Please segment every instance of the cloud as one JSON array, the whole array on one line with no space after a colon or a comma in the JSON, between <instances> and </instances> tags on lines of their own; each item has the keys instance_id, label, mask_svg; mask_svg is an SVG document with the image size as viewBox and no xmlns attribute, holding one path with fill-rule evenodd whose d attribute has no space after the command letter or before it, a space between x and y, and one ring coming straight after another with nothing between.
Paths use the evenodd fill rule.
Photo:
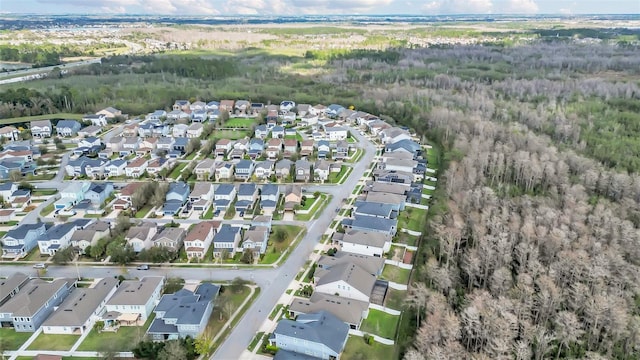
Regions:
<instances>
[{"instance_id":1,"label":"cloud","mask_svg":"<svg viewBox=\"0 0 640 360\"><path fill-rule=\"evenodd\" d=\"M423 12L430 14L484 14L493 12L493 4L492 0L432 0L434 1L429 1L421 8Z\"/></svg>"},{"instance_id":2,"label":"cloud","mask_svg":"<svg viewBox=\"0 0 640 360\"><path fill-rule=\"evenodd\" d=\"M506 8L504 12L506 13L529 14L533 14L538 12L538 7L537 3L533 0L509 0L507 3Z\"/></svg>"},{"instance_id":3,"label":"cloud","mask_svg":"<svg viewBox=\"0 0 640 360\"><path fill-rule=\"evenodd\" d=\"M295 10L292 10L292 15L295 14L350 14L366 12L374 12L380 8L399 1L389 0L290 0L291 4ZM401 8L400 3L398 7Z\"/></svg>"}]
</instances>

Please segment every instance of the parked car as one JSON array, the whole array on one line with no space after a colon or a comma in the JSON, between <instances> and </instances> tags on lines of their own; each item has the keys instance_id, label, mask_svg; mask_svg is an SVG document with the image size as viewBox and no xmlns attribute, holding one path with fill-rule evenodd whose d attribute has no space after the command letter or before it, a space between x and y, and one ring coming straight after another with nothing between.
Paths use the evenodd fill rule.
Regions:
<instances>
[{"instance_id":1,"label":"parked car","mask_svg":"<svg viewBox=\"0 0 640 360\"><path fill-rule=\"evenodd\" d=\"M40 269L46 269L47 265L44 263L38 263L33 265L33 268Z\"/></svg>"},{"instance_id":2,"label":"parked car","mask_svg":"<svg viewBox=\"0 0 640 360\"><path fill-rule=\"evenodd\" d=\"M137 266L137 270L149 270L149 265L145 264Z\"/></svg>"}]
</instances>

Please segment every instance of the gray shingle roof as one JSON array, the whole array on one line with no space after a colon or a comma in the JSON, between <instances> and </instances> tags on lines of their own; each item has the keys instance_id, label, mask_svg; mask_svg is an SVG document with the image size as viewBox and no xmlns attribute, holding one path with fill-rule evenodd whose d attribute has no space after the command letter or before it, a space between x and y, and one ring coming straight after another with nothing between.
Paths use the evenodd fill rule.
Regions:
<instances>
[{"instance_id":1,"label":"gray shingle roof","mask_svg":"<svg viewBox=\"0 0 640 360\"><path fill-rule=\"evenodd\" d=\"M215 194L220 195L229 195L233 192L235 188L233 184L220 184L215 190Z\"/></svg>"},{"instance_id":2,"label":"gray shingle roof","mask_svg":"<svg viewBox=\"0 0 640 360\"><path fill-rule=\"evenodd\" d=\"M306 298L294 297L289 308L290 311L302 313L310 313L320 311L327 311L334 315L342 321L349 324L360 324L362 318L363 312L367 310L370 305L366 302L342 297L330 294L326 294L319 292L314 292L309 300Z\"/></svg>"},{"instance_id":3,"label":"gray shingle roof","mask_svg":"<svg viewBox=\"0 0 640 360\"><path fill-rule=\"evenodd\" d=\"M300 339L323 344L337 353L342 351L348 335L349 326L330 313L325 311L319 311L321 312L299 315L296 321L288 320L281 320L274 331L276 336L279 334Z\"/></svg>"},{"instance_id":4,"label":"gray shingle roof","mask_svg":"<svg viewBox=\"0 0 640 360\"><path fill-rule=\"evenodd\" d=\"M388 237L381 233L356 230L352 230L345 233L343 239L344 242L363 245L376 247L380 248L384 247L385 242L388 240Z\"/></svg>"},{"instance_id":5,"label":"gray shingle roof","mask_svg":"<svg viewBox=\"0 0 640 360\"><path fill-rule=\"evenodd\" d=\"M369 273L360 267L350 262L346 262L332 267L328 272L319 279L318 278L317 286L332 283L338 281L343 281L347 283L352 287L356 289L366 296L370 296L376 281L376 276Z\"/></svg>"},{"instance_id":6,"label":"gray shingle roof","mask_svg":"<svg viewBox=\"0 0 640 360\"><path fill-rule=\"evenodd\" d=\"M24 239L29 231L44 232L45 228L45 223L38 223L36 224L22 224L15 228L7 232L6 237L17 239Z\"/></svg>"},{"instance_id":7,"label":"gray shingle roof","mask_svg":"<svg viewBox=\"0 0 640 360\"><path fill-rule=\"evenodd\" d=\"M11 313L14 317L18 316L29 317L33 316L51 297L63 287L71 287L71 280L65 279L60 279L48 282L38 279L33 279L24 286L17 295L12 298L6 303L0 307L0 313Z\"/></svg>"},{"instance_id":8,"label":"gray shingle roof","mask_svg":"<svg viewBox=\"0 0 640 360\"><path fill-rule=\"evenodd\" d=\"M240 232L241 228L237 227L232 227L231 225L227 224L223 224L219 231L215 236L214 238L214 242L228 242L233 243L235 240L236 235Z\"/></svg>"},{"instance_id":9,"label":"gray shingle roof","mask_svg":"<svg viewBox=\"0 0 640 360\"><path fill-rule=\"evenodd\" d=\"M238 196L250 196L254 194L257 188L255 184L251 183L244 183L239 185L238 192Z\"/></svg>"},{"instance_id":10,"label":"gray shingle roof","mask_svg":"<svg viewBox=\"0 0 640 360\"><path fill-rule=\"evenodd\" d=\"M357 213L365 214L372 216L379 216L390 217L394 207L390 204L379 203L375 202L361 201L356 201L354 205Z\"/></svg>"}]
</instances>

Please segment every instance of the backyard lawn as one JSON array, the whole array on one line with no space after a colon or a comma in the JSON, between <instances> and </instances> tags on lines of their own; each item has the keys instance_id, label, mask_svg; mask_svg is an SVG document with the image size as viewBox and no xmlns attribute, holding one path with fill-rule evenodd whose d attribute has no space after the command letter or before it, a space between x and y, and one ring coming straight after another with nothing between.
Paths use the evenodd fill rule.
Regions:
<instances>
[{"instance_id":1,"label":"backyard lawn","mask_svg":"<svg viewBox=\"0 0 640 360\"><path fill-rule=\"evenodd\" d=\"M386 296L384 305L389 308L396 310L402 310L404 305L404 301L407 295L407 291L403 291L390 288L388 288Z\"/></svg>"},{"instance_id":2,"label":"backyard lawn","mask_svg":"<svg viewBox=\"0 0 640 360\"><path fill-rule=\"evenodd\" d=\"M223 127L228 128L248 128L255 123L256 123L256 120L251 118L230 118L225 122Z\"/></svg>"},{"instance_id":3,"label":"backyard lawn","mask_svg":"<svg viewBox=\"0 0 640 360\"><path fill-rule=\"evenodd\" d=\"M416 246L417 242L417 241L419 237L408 234L409 233L398 232L396 236L396 239L394 239L394 243L406 244L407 245L412 246Z\"/></svg>"},{"instance_id":4,"label":"backyard lawn","mask_svg":"<svg viewBox=\"0 0 640 360\"><path fill-rule=\"evenodd\" d=\"M33 333L16 332L13 328L0 328L0 338L4 342L4 346L5 350L16 350L20 348L20 347Z\"/></svg>"},{"instance_id":5,"label":"backyard lawn","mask_svg":"<svg viewBox=\"0 0 640 360\"><path fill-rule=\"evenodd\" d=\"M427 210L409 207L407 207L398 215L398 228L402 229L402 228L415 231L423 231L426 220L426 216Z\"/></svg>"},{"instance_id":6,"label":"backyard lawn","mask_svg":"<svg viewBox=\"0 0 640 360\"><path fill-rule=\"evenodd\" d=\"M354 336L349 336L344 350L340 359L346 360L367 359L396 359L395 348L394 346L383 345L373 341L371 345L366 343L362 337Z\"/></svg>"},{"instance_id":7,"label":"backyard lawn","mask_svg":"<svg viewBox=\"0 0 640 360\"><path fill-rule=\"evenodd\" d=\"M69 335L47 334L41 333L26 350L42 350L63 351L67 351L71 349L71 348L80 337L79 335Z\"/></svg>"},{"instance_id":8,"label":"backyard lawn","mask_svg":"<svg viewBox=\"0 0 640 360\"><path fill-rule=\"evenodd\" d=\"M363 322L360 329L363 332L377 335L389 339L395 339L396 330L400 317L388 314L379 310L371 309L370 308L368 316Z\"/></svg>"},{"instance_id":9,"label":"backyard lawn","mask_svg":"<svg viewBox=\"0 0 640 360\"><path fill-rule=\"evenodd\" d=\"M121 326L117 332L97 332L93 329L78 348L78 351L100 351L104 349L105 344L109 344L109 347L121 351L131 351L144 336L147 328L149 327L156 313L152 313L143 326Z\"/></svg>"},{"instance_id":10,"label":"backyard lawn","mask_svg":"<svg viewBox=\"0 0 640 360\"><path fill-rule=\"evenodd\" d=\"M392 265L386 265L380 278L390 281L401 284L406 284L408 283L411 270L405 269Z\"/></svg>"}]
</instances>

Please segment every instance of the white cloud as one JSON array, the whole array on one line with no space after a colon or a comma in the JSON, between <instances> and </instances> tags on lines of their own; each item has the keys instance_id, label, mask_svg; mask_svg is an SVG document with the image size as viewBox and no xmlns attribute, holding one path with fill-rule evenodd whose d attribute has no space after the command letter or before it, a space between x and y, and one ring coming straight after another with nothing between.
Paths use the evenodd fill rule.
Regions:
<instances>
[{"instance_id":1,"label":"white cloud","mask_svg":"<svg viewBox=\"0 0 640 360\"><path fill-rule=\"evenodd\" d=\"M434 0L428 2L421 7L422 11L431 14L481 14L492 13L494 4L493 4L492 0Z\"/></svg>"},{"instance_id":2,"label":"white cloud","mask_svg":"<svg viewBox=\"0 0 640 360\"><path fill-rule=\"evenodd\" d=\"M365 12L376 12L375 10L399 1L389 0L291 0L291 4L295 10L292 10L293 14L318 14L322 13L327 14L351 14ZM397 8L401 8L400 3Z\"/></svg>"},{"instance_id":3,"label":"white cloud","mask_svg":"<svg viewBox=\"0 0 640 360\"><path fill-rule=\"evenodd\" d=\"M529 14L537 13L539 9L537 3L533 0L509 0L507 4L506 8L504 12L506 13Z\"/></svg>"}]
</instances>

